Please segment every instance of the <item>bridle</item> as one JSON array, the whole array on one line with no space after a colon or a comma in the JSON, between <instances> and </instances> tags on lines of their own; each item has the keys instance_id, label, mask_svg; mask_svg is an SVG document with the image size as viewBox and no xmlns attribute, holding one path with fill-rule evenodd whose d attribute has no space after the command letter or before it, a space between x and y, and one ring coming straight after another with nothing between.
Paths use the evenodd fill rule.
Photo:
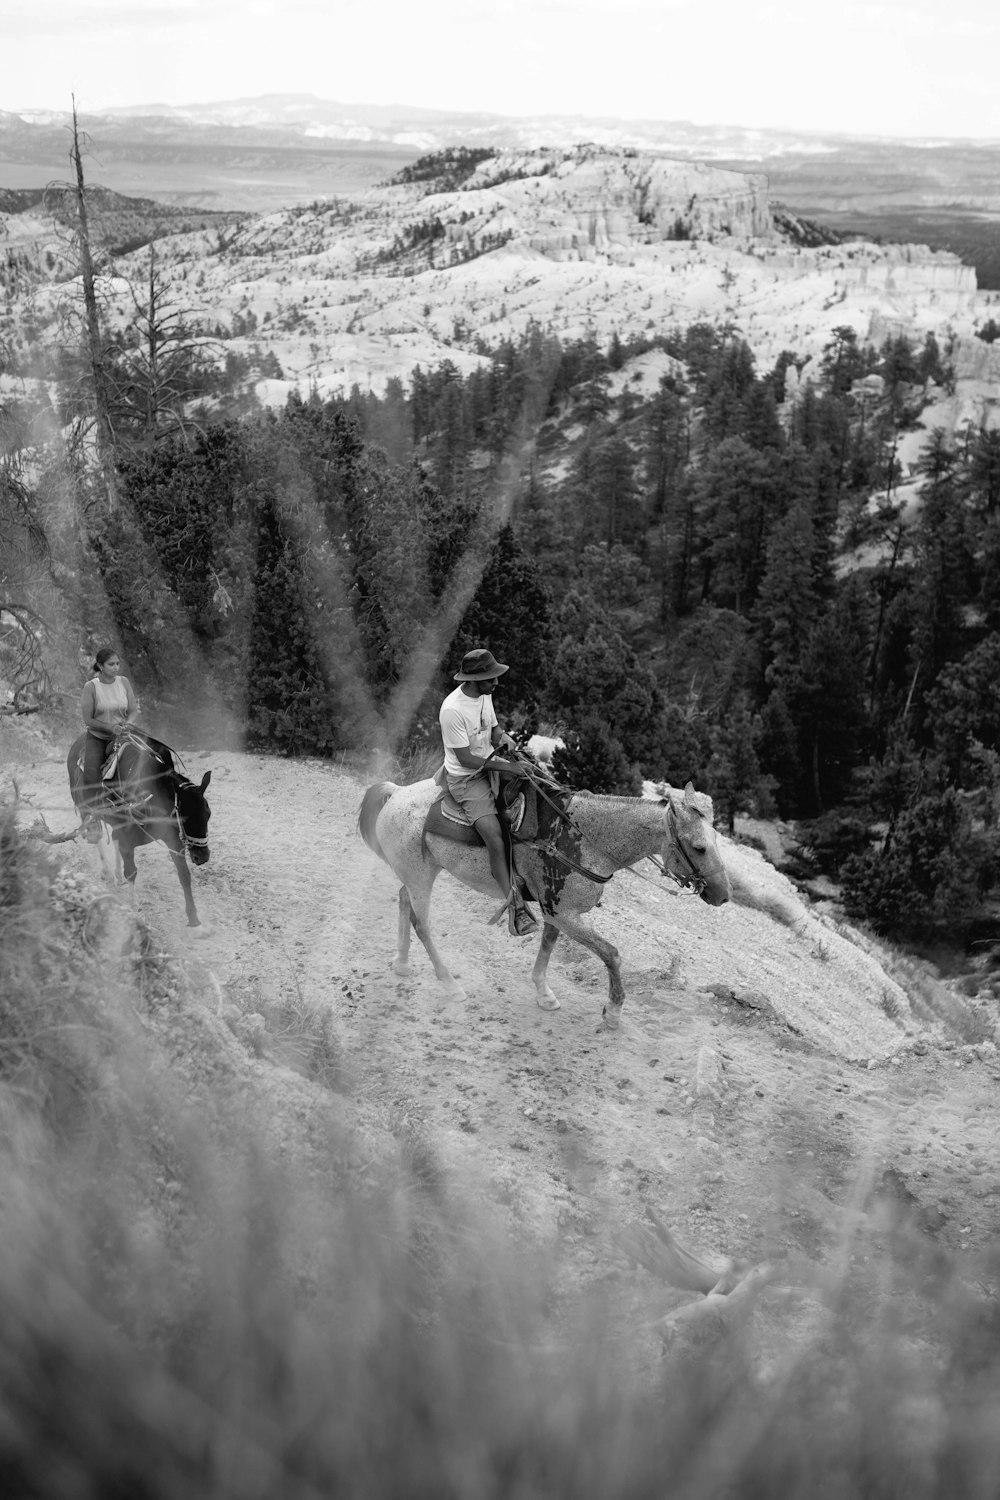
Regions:
<instances>
[{"instance_id":1,"label":"bridle","mask_svg":"<svg viewBox=\"0 0 1000 1500\"><path fill-rule=\"evenodd\" d=\"M701 895L707 884L682 842L677 824L676 810L669 798L666 803L668 827L674 844L689 872L680 875L668 869L661 862L650 856L660 869L662 875L669 875L683 888L692 888L697 895Z\"/></svg>"},{"instance_id":2,"label":"bridle","mask_svg":"<svg viewBox=\"0 0 1000 1500\"><path fill-rule=\"evenodd\" d=\"M661 876L673 879L684 889L692 889L699 897L707 886L707 881L702 875L683 844L677 824L676 809L670 799L662 799L666 810L668 828L674 844L689 872L685 874L679 874L667 868L662 860L653 855L647 856L659 871ZM556 859L592 881L603 884L611 879L613 875L601 875L582 866L557 848L553 838L546 841L532 841L538 852ZM543 800L555 810L561 820L583 840L583 833L565 811L549 796L521 760L522 773ZM627 870L642 879L647 878L632 866L625 866ZM605 853L594 841L592 836L588 836L591 844L601 853Z\"/></svg>"},{"instance_id":3,"label":"bridle","mask_svg":"<svg viewBox=\"0 0 1000 1500\"><path fill-rule=\"evenodd\" d=\"M186 778L177 777L174 787L174 803L171 819L176 826L182 850L188 847L195 849L208 848L208 837L196 837L187 833L179 806L179 793L186 788L195 787L195 783ZM151 800L152 794L147 792L140 800L121 806L120 813L141 830L147 820L148 804ZM172 773L176 778L176 773L158 772L155 779L167 779Z\"/></svg>"},{"instance_id":4,"label":"bridle","mask_svg":"<svg viewBox=\"0 0 1000 1500\"><path fill-rule=\"evenodd\" d=\"M173 815L177 826L182 845L195 849L208 848L209 841L207 836L203 837L196 837L188 834L184 826L179 804L179 793L183 790L190 787L194 788L196 784L186 778L178 780L175 789L174 811Z\"/></svg>"}]
</instances>

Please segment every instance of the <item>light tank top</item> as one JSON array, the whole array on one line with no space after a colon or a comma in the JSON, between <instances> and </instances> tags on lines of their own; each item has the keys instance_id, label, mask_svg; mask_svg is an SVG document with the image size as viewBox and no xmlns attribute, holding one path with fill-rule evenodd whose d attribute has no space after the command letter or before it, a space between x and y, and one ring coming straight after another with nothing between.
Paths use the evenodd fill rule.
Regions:
<instances>
[{"instance_id":1,"label":"light tank top","mask_svg":"<svg viewBox=\"0 0 1000 1500\"><path fill-rule=\"evenodd\" d=\"M122 679L118 678L108 685L96 678L93 680L95 692L95 709L93 717L111 726L115 724L117 716L127 710L128 704L127 690Z\"/></svg>"}]
</instances>

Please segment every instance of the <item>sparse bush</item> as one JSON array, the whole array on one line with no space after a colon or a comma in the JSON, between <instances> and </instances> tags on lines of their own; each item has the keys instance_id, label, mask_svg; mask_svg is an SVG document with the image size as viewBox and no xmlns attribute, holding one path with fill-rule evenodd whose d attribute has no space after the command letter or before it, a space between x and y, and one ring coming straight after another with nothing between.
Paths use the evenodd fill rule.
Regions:
<instances>
[{"instance_id":1,"label":"sparse bush","mask_svg":"<svg viewBox=\"0 0 1000 1500\"><path fill-rule=\"evenodd\" d=\"M843 900L846 913L886 935L910 939L938 932L960 937L979 910L982 873L991 868L995 858L993 837L973 828L968 808L954 787L944 787L931 795L915 797L900 815L882 847L848 857L842 866Z\"/></svg>"}]
</instances>

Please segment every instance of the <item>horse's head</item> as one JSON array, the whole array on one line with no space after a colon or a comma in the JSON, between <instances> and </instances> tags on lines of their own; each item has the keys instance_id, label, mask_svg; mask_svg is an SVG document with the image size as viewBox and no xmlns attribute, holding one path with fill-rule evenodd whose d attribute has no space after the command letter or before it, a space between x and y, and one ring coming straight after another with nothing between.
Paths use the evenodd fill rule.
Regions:
<instances>
[{"instance_id":1,"label":"horse's head","mask_svg":"<svg viewBox=\"0 0 1000 1500\"><path fill-rule=\"evenodd\" d=\"M199 785L183 779L176 786L176 808L187 849L194 865L202 865L208 862L210 856L208 844L208 824L211 813L205 794L211 778L211 772L207 772Z\"/></svg>"},{"instance_id":2,"label":"horse's head","mask_svg":"<svg viewBox=\"0 0 1000 1500\"><path fill-rule=\"evenodd\" d=\"M664 871L684 885L693 887L704 901L714 906L725 904L731 897L732 891L728 875L717 845L711 798L695 790L689 781L682 793L665 783L644 785L644 795L657 797L664 804L664 837L661 856Z\"/></svg>"}]
</instances>

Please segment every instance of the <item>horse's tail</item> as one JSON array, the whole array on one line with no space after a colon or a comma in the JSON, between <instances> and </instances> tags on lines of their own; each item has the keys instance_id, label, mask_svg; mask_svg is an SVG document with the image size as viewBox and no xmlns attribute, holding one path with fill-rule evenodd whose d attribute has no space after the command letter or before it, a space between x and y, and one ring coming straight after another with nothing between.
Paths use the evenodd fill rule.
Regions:
<instances>
[{"instance_id":1,"label":"horse's tail","mask_svg":"<svg viewBox=\"0 0 1000 1500\"><path fill-rule=\"evenodd\" d=\"M69 750L66 763L72 800L75 806L80 806L83 788L83 775L81 763L85 733L74 741Z\"/></svg>"},{"instance_id":2,"label":"horse's tail","mask_svg":"<svg viewBox=\"0 0 1000 1500\"><path fill-rule=\"evenodd\" d=\"M379 814L392 795L398 790L397 785L389 781L383 781L373 785L366 790L361 805L358 822L358 831L366 844L379 858L389 863L375 833L375 824Z\"/></svg>"}]
</instances>

